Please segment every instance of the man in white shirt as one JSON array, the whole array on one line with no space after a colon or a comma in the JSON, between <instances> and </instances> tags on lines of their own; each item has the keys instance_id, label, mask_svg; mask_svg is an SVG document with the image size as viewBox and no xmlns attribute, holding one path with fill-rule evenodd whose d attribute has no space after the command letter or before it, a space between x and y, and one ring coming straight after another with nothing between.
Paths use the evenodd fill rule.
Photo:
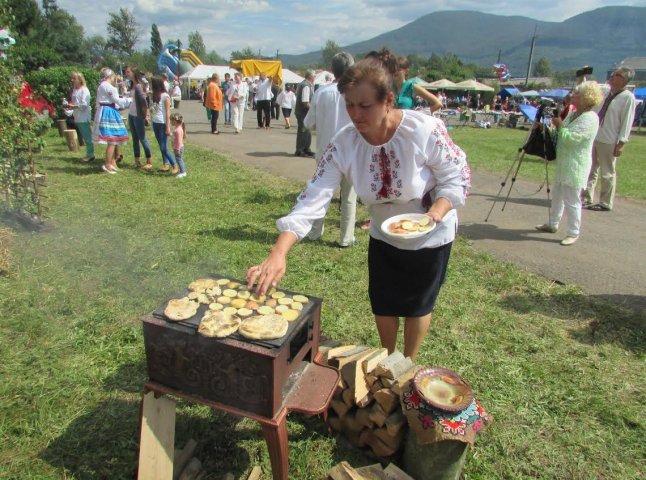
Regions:
<instances>
[{"instance_id":1,"label":"man in white shirt","mask_svg":"<svg viewBox=\"0 0 646 480\"><path fill-rule=\"evenodd\" d=\"M258 128L263 128L268 129L270 125L270 118L271 100L273 96L271 89L272 83L272 76L267 77L265 72L261 72L257 86L255 98L256 100L256 104Z\"/></svg>"},{"instance_id":2,"label":"man in white shirt","mask_svg":"<svg viewBox=\"0 0 646 480\"><path fill-rule=\"evenodd\" d=\"M318 89L313 97L310 108L304 120L305 127L309 129L315 129L317 133L317 144L316 159L321 158L328 144L337 131L351 122L350 118L346 110L344 97L338 91L337 82L347 68L354 64L354 58L347 52L339 52L333 57L331 66L335 78L333 82ZM355 243L354 229L355 225L356 203L356 194L350 182L344 177L341 182L341 213L340 236L338 246L345 248ZM320 238L324 230L324 218L314 222L307 238L314 241Z\"/></svg>"},{"instance_id":3,"label":"man in white shirt","mask_svg":"<svg viewBox=\"0 0 646 480\"><path fill-rule=\"evenodd\" d=\"M633 94L625 88L634 76L634 71L627 67L619 67L611 75L608 81L609 88L599 111L599 129L594 144L592 158L592 164L587 186L582 195L583 205L587 209L597 211L612 211L615 193L616 183L616 163L617 157L621 156L624 146L628 142L635 114L635 99ZM600 175L600 192L598 205L593 203L595 183Z\"/></svg>"}]
</instances>

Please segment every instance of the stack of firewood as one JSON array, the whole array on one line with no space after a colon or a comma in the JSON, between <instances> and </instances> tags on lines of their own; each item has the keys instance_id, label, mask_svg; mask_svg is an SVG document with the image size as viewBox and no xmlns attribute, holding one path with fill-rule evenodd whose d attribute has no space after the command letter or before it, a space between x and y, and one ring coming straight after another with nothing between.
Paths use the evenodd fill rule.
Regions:
<instances>
[{"instance_id":1,"label":"stack of firewood","mask_svg":"<svg viewBox=\"0 0 646 480\"><path fill-rule=\"evenodd\" d=\"M389 355L386 349L376 349L362 346L347 345L331 348L325 352L328 364L338 369L342 377L339 387L331 403L328 419L329 424L332 429L345 435L353 445L361 448L368 447L379 458L388 458L396 454L403 446L407 428L407 423L399 402L402 385L414 376L418 369L409 358L398 352Z\"/></svg>"}]
</instances>

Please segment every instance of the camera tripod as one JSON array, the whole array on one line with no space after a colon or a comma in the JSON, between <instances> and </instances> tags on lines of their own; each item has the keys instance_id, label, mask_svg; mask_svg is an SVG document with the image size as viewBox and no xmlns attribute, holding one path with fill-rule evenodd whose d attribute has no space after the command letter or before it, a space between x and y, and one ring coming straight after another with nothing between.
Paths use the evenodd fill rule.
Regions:
<instances>
[{"instance_id":1,"label":"camera tripod","mask_svg":"<svg viewBox=\"0 0 646 480\"><path fill-rule=\"evenodd\" d=\"M526 154L525 148L534 129L539 127L535 124L530 131L525 142L522 147L519 148L516 156L509 169L505 178L501 183L501 185L496 197L484 221L487 222L496 204L501 198L502 193L511 175L511 183L504 199L504 203L500 211L504 211L512 190ZM548 203L548 219L551 213L550 189L548 167L548 161L544 159L545 174L544 185L546 185L546 191ZM535 193L537 193L543 188L542 184ZM537 114L538 121L540 121L540 119Z\"/></svg>"}]
</instances>

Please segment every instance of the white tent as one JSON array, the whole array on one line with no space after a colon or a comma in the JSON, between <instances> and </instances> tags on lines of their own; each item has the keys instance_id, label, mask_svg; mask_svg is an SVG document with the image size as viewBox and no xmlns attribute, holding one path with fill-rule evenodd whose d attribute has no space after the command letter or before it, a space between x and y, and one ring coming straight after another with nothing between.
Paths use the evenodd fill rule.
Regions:
<instances>
[{"instance_id":1,"label":"white tent","mask_svg":"<svg viewBox=\"0 0 646 480\"><path fill-rule=\"evenodd\" d=\"M295 84L300 83L305 79L301 76L290 70L285 68L282 69L282 74L283 84Z\"/></svg>"},{"instance_id":2,"label":"white tent","mask_svg":"<svg viewBox=\"0 0 646 480\"><path fill-rule=\"evenodd\" d=\"M323 70L315 75L314 85L325 85L330 83L334 80L334 76L331 72L324 70Z\"/></svg>"},{"instance_id":3,"label":"white tent","mask_svg":"<svg viewBox=\"0 0 646 480\"><path fill-rule=\"evenodd\" d=\"M211 77L214 73L218 73L218 74L223 82L225 73L229 73L232 77L238 71L227 66L203 65L197 65L194 69L184 74L180 77L183 81L188 80L188 81L192 80L199 81L204 80Z\"/></svg>"}]
</instances>

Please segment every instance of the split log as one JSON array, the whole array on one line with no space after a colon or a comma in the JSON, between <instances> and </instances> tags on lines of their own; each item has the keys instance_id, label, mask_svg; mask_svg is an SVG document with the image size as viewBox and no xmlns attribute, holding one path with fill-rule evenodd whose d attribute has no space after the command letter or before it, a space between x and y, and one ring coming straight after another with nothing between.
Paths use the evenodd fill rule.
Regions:
<instances>
[{"instance_id":1,"label":"split log","mask_svg":"<svg viewBox=\"0 0 646 480\"><path fill-rule=\"evenodd\" d=\"M385 473L381 464L377 463L377 464L356 468L356 472L361 475L367 480L389 480Z\"/></svg>"},{"instance_id":2,"label":"split log","mask_svg":"<svg viewBox=\"0 0 646 480\"><path fill-rule=\"evenodd\" d=\"M343 431L343 423L341 418L335 415L328 415L327 422L332 429L337 432L339 432Z\"/></svg>"},{"instance_id":3,"label":"split log","mask_svg":"<svg viewBox=\"0 0 646 480\"><path fill-rule=\"evenodd\" d=\"M365 376L362 367L363 360L369 357L374 353L375 349L368 349L352 356L348 359L338 358L338 362L344 366L341 367L341 372L343 379L347 382L349 389L351 389L354 395L353 399L355 403L364 398L369 392L368 386L365 380Z\"/></svg>"},{"instance_id":4,"label":"split log","mask_svg":"<svg viewBox=\"0 0 646 480\"><path fill-rule=\"evenodd\" d=\"M189 461L193 456L194 453L197 446L197 442L192 438L188 440L183 449L177 449L175 452L173 466L173 480L177 480L180 476Z\"/></svg>"},{"instance_id":5,"label":"split log","mask_svg":"<svg viewBox=\"0 0 646 480\"><path fill-rule=\"evenodd\" d=\"M392 436L390 434L385 427L383 428L373 430L373 434L389 447L399 450L403 445L404 438L405 434L405 430L400 430L396 435Z\"/></svg>"},{"instance_id":6,"label":"split log","mask_svg":"<svg viewBox=\"0 0 646 480\"><path fill-rule=\"evenodd\" d=\"M261 467L259 466L254 466L248 478L248 480L259 480L261 476L262 472Z\"/></svg>"},{"instance_id":7,"label":"split log","mask_svg":"<svg viewBox=\"0 0 646 480\"><path fill-rule=\"evenodd\" d=\"M400 407L399 402L399 396L395 394L391 389L383 388L374 393L374 397L376 402L380 405L385 413L389 415L396 409L394 408Z\"/></svg>"},{"instance_id":8,"label":"split log","mask_svg":"<svg viewBox=\"0 0 646 480\"><path fill-rule=\"evenodd\" d=\"M356 347L356 348L343 353L335 357L328 362L329 365L341 371L342 371L344 366L353 362L362 357L364 352L370 349L367 347ZM347 384L347 378L344 378Z\"/></svg>"},{"instance_id":9,"label":"split log","mask_svg":"<svg viewBox=\"0 0 646 480\"><path fill-rule=\"evenodd\" d=\"M355 405L354 396L355 398L354 392L352 388L346 388L342 393L341 397L343 402L347 405L351 407Z\"/></svg>"},{"instance_id":10,"label":"split log","mask_svg":"<svg viewBox=\"0 0 646 480\"><path fill-rule=\"evenodd\" d=\"M415 374L423 367L415 365L402 374L397 377L391 388L396 395L401 395L404 385L415 376Z\"/></svg>"},{"instance_id":11,"label":"split log","mask_svg":"<svg viewBox=\"0 0 646 480\"><path fill-rule=\"evenodd\" d=\"M356 420L360 423L365 427L372 429L375 425L373 421L369 417L370 413L370 409L364 408L356 410L355 416Z\"/></svg>"},{"instance_id":12,"label":"split log","mask_svg":"<svg viewBox=\"0 0 646 480\"><path fill-rule=\"evenodd\" d=\"M327 351L327 355L328 363L337 356L344 353L354 349L358 347L355 345L341 345L343 346L334 347L330 349Z\"/></svg>"},{"instance_id":13,"label":"split log","mask_svg":"<svg viewBox=\"0 0 646 480\"><path fill-rule=\"evenodd\" d=\"M202 465L199 459L193 457L188 463L186 467L181 473L178 480L194 480L200 473L202 469Z\"/></svg>"},{"instance_id":14,"label":"split log","mask_svg":"<svg viewBox=\"0 0 646 480\"><path fill-rule=\"evenodd\" d=\"M404 429L403 428L407 423L406 418L404 414L400 408L394 410L391 415L386 419L385 426L388 431L390 435L394 436Z\"/></svg>"},{"instance_id":15,"label":"split log","mask_svg":"<svg viewBox=\"0 0 646 480\"><path fill-rule=\"evenodd\" d=\"M372 372L380 362L388 357L388 350L385 348L381 348L376 351L371 355L362 361L362 368L364 373L367 374Z\"/></svg>"},{"instance_id":16,"label":"split log","mask_svg":"<svg viewBox=\"0 0 646 480\"><path fill-rule=\"evenodd\" d=\"M341 346L341 341L329 339L325 341L320 343L318 349L319 353L323 354L327 354L328 351L332 349Z\"/></svg>"},{"instance_id":17,"label":"split log","mask_svg":"<svg viewBox=\"0 0 646 480\"><path fill-rule=\"evenodd\" d=\"M388 416L383 410L381 406L377 403L374 403L370 410L369 419L375 423L379 428L383 427Z\"/></svg>"},{"instance_id":18,"label":"split log","mask_svg":"<svg viewBox=\"0 0 646 480\"><path fill-rule=\"evenodd\" d=\"M370 392L374 394L376 392L384 388L384 386L381 380L378 380L374 382L370 389Z\"/></svg>"},{"instance_id":19,"label":"split log","mask_svg":"<svg viewBox=\"0 0 646 480\"><path fill-rule=\"evenodd\" d=\"M378 380L378 377L374 375L370 374L366 374L365 378L366 382L370 388L372 387L374 383Z\"/></svg>"},{"instance_id":20,"label":"split log","mask_svg":"<svg viewBox=\"0 0 646 480\"><path fill-rule=\"evenodd\" d=\"M362 441L370 447L374 454L379 457L384 458L392 456L397 450L397 448L393 448L385 444L377 437L375 435L373 431L368 429L364 429L361 434L360 439Z\"/></svg>"},{"instance_id":21,"label":"split log","mask_svg":"<svg viewBox=\"0 0 646 480\"><path fill-rule=\"evenodd\" d=\"M380 377L387 378L393 380L400 376L412 367L413 363L410 357L405 357L399 352L394 352L381 362L377 366L374 371L374 374Z\"/></svg>"},{"instance_id":22,"label":"split log","mask_svg":"<svg viewBox=\"0 0 646 480\"><path fill-rule=\"evenodd\" d=\"M333 480L366 480L366 478L358 473L347 461L343 461L328 471L328 478L331 478Z\"/></svg>"},{"instance_id":23,"label":"split log","mask_svg":"<svg viewBox=\"0 0 646 480\"><path fill-rule=\"evenodd\" d=\"M79 151L79 145L78 136L76 130L70 129L64 131L64 135L69 151Z\"/></svg>"},{"instance_id":24,"label":"split log","mask_svg":"<svg viewBox=\"0 0 646 480\"><path fill-rule=\"evenodd\" d=\"M339 418L343 418L347 413L350 409L350 407L341 400L336 399L332 399L330 405Z\"/></svg>"},{"instance_id":25,"label":"split log","mask_svg":"<svg viewBox=\"0 0 646 480\"><path fill-rule=\"evenodd\" d=\"M351 413L353 414L348 414L342 419L342 423L344 430L349 432L358 434L366 427L356 419L356 413Z\"/></svg>"},{"instance_id":26,"label":"split log","mask_svg":"<svg viewBox=\"0 0 646 480\"><path fill-rule=\"evenodd\" d=\"M394 464L394 463L390 463L384 470L384 472L389 480L416 480L410 476Z\"/></svg>"},{"instance_id":27,"label":"split log","mask_svg":"<svg viewBox=\"0 0 646 480\"><path fill-rule=\"evenodd\" d=\"M369 392L365 397L356 402L356 404L360 409L364 409L370 405L373 401L374 400L374 396Z\"/></svg>"}]
</instances>

